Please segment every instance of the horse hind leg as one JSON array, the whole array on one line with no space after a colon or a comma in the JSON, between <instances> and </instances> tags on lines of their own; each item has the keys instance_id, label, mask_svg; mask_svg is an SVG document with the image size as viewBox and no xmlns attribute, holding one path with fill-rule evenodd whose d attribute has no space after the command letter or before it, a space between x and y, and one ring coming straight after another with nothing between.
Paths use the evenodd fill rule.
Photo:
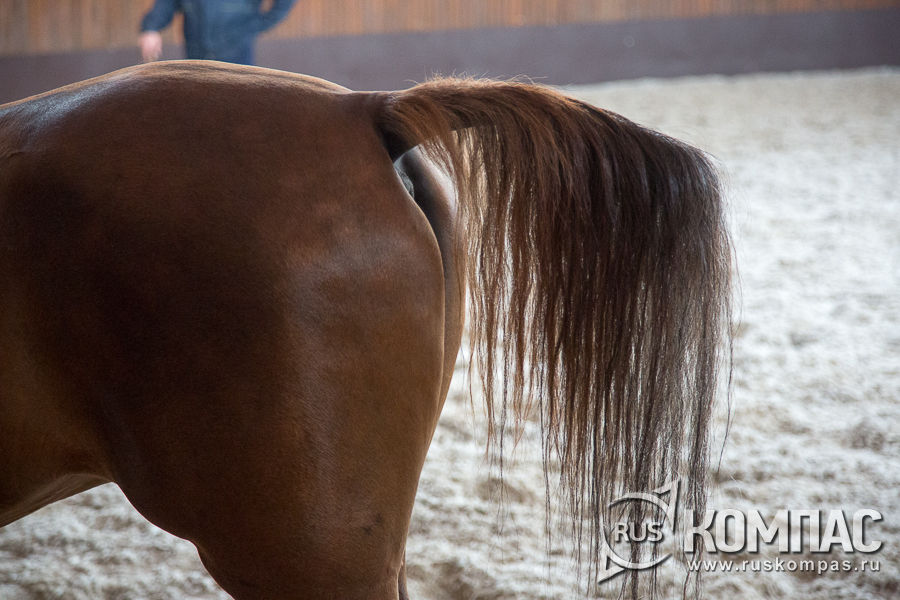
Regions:
<instances>
[{"instance_id":1,"label":"horse hind leg","mask_svg":"<svg viewBox=\"0 0 900 600\"><path fill-rule=\"evenodd\" d=\"M394 245L403 254L386 258L378 268L347 273L341 261L327 279L327 290L335 300L321 304L307 300L277 305L278 317L249 329L238 343L228 338L205 359L194 354L190 390L204 390L204 395L183 393L184 381L168 378L151 386L158 396L151 413L122 406L111 434L117 451L117 482L135 507L154 524L195 543L206 567L223 588L239 600L286 598L392 600L400 599L405 543L418 480L441 405L444 367L444 286L439 249L424 225L410 233L401 220L394 228L380 228L391 240L375 240L382 257ZM303 280L300 273L292 288L304 293L323 287ZM350 248L347 254L369 260L369 248ZM264 297L283 303L284 296Z\"/></svg>"},{"instance_id":2,"label":"horse hind leg","mask_svg":"<svg viewBox=\"0 0 900 600\"><path fill-rule=\"evenodd\" d=\"M237 600L297 598L395 599L399 597L398 585L407 516L401 506L405 498L365 489L370 483L362 479L357 486L352 480L362 475L347 465L331 471L322 464L326 454L311 447L305 436L291 429L290 418L273 414L271 418L241 419L220 435L201 426L195 433L200 443L188 449L181 437L168 439L168 449L184 457L181 466L130 475L119 483L132 504L152 522L174 534L193 541L210 575Z\"/></svg>"}]
</instances>

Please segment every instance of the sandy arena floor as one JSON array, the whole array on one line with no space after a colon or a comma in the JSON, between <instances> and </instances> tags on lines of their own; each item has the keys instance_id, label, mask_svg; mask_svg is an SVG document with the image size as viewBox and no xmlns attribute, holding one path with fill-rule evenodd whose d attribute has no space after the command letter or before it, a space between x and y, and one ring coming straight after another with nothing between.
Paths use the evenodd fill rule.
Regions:
<instances>
[{"instance_id":1,"label":"sandy arena floor","mask_svg":"<svg viewBox=\"0 0 900 600\"><path fill-rule=\"evenodd\" d=\"M733 422L710 503L713 508L756 509L768 520L780 509L877 509L884 520L868 525L868 536L884 544L875 555L845 555L840 549L825 558L880 561L880 571L711 573L704 576L708 598L883 599L900 597L900 191L900 69L845 72L656 80L578 87L572 93L711 151L724 171L739 265L740 291L734 365ZM493 500L499 484L484 462L483 422L472 415L461 376L456 378L423 472L408 544L412 597L425 600L580 598L571 566L563 553L547 554L544 534L543 481L534 448L522 447L505 479L507 502L502 520ZM155 528L133 510L115 486L107 485L51 506L0 530L0 599L201 599L228 598L204 572L192 545ZM674 597L681 566L671 560L659 571L667 597ZM610 597L613 586L590 587L589 597ZM823 558L805 553L790 558Z\"/></svg>"}]
</instances>

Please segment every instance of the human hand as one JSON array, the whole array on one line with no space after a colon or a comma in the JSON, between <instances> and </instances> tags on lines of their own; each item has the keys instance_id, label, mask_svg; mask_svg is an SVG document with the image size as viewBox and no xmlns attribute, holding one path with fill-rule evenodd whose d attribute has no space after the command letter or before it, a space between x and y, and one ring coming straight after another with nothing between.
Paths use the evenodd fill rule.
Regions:
<instances>
[{"instance_id":1,"label":"human hand","mask_svg":"<svg viewBox=\"0 0 900 600\"><path fill-rule=\"evenodd\" d=\"M157 31L144 31L139 38L139 44L141 51L143 61L148 62L156 60L162 55L162 39L161 34Z\"/></svg>"}]
</instances>

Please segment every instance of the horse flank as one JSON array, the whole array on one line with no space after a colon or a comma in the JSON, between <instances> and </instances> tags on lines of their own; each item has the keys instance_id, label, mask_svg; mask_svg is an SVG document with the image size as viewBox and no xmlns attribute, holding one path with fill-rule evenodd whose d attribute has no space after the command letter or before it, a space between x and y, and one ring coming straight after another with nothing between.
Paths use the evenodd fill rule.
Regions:
<instances>
[{"instance_id":1,"label":"horse flank","mask_svg":"<svg viewBox=\"0 0 900 600\"><path fill-rule=\"evenodd\" d=\"M502 468L504 438L533 410L538 410L544 431L543 458L549 499L548 463L559 459L563 509L570 516L579 566L583 537L590 548L591 577L596 572L608 502L627 491L648 491L679 475L686 481L685 502L701 511L705 503L709 424L729 313L730 247L716 171L702 151L541 86L507 82L441 79L382 96L377 121L392 159L418 144L454 177L468 237L469 253L467 277L471 310L470 333L486 401L491 445ZM629 503L628 520L638 523L649 514L641 503ZM637 596L639 571L632 571L622 586ZM631 546L632 560L638 560L637 543Z\"/></svg>"}]
</instances>

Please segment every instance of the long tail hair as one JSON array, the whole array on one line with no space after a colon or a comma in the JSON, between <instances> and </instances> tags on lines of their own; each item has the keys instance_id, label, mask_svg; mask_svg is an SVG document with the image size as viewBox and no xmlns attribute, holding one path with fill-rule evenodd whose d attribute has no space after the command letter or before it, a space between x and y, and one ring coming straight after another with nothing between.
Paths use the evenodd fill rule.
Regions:
<instances>
[{"instance_id":1,"label":"long tail hair","mask_svg":"<svg viewBox=\"0 0 900 600\"><path fill-rule=\"evenodd\" d=\"M607 503L626 491L649 491L680 475L685 483L681 498L700 510L704 505L708 451L708 430L729 311L730 250L717 174L702 151L607 112L543 87L523 83L457 79L441 79L384 95L378 123L392 158L419 144L454 177L469 241L470 334L485 394L492 441L502 441L511 414L515 426L533 410L539 411L544 431L544 466L558 458L564 507L571 513L577 549L587 533L594 565L600 554ZM647 513L641 503L634 503L629 517L640 522ZM637 594L637 570L629 581L632 595Z\"/></svg>"}]
</instances>

